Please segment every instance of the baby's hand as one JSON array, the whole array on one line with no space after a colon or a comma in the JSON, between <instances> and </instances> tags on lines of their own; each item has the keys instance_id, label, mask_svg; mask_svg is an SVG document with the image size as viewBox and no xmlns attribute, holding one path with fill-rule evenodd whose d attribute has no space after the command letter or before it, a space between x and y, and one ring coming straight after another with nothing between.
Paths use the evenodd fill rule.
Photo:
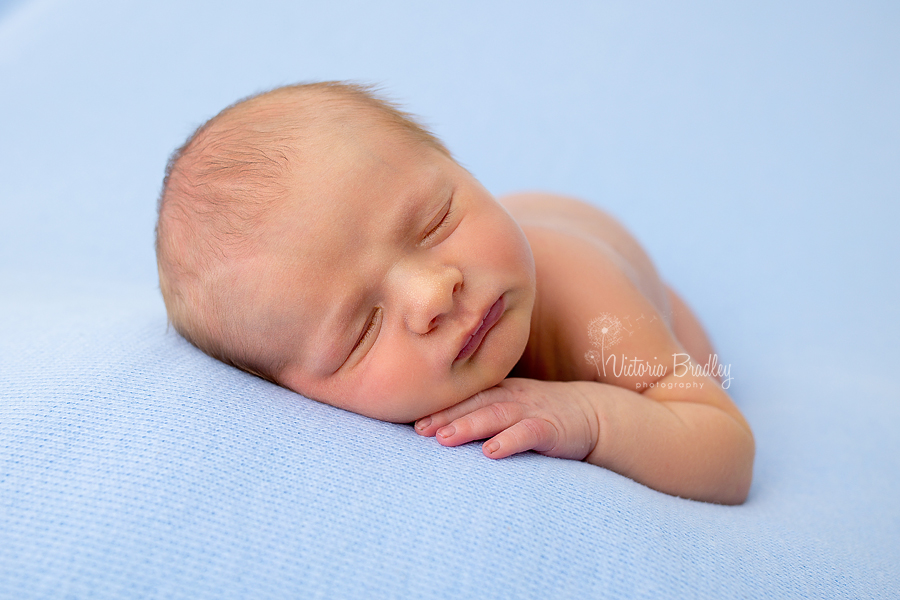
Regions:
<instances>
[{"instance_id":1,"label":"baby's hand","mask_svg":"<svg viewBox=\"0 0 900 600\"><path fill-rule=\"evenodd\" d=\"M419 420L414 426L419 435L434 436L443 446L457 446L471 441L491 437L481 447L488 458L504 458L517 453L532 450L549 456L578 460L584 459L595 447L599 433L598 417L591 404L573 383L510 378L449 408Z\"/></svg>"}]
</instances>

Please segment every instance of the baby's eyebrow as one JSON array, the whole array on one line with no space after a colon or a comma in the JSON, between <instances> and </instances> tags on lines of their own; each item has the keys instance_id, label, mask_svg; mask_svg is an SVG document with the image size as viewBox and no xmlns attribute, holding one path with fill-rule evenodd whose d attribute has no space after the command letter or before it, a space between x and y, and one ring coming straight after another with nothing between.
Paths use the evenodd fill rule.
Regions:
<instances>
[{"instance_id":1,"label":"baby's eyebrow","mask_svg":"<svg viewBox=\"0 0 900 600\"><path fill-rule=\"evenodd\" d=\"M428 207L430 195L420 192L411 197L404 199L402 208L398 210L398 214L394 221L394 225L391 232L395 239L404 237L416 227L423 218L422 213Z\"/></svg>"},{"instance_id":2,"label":"baby's eyebrow","mask_svg":"<svg viewBox=\"0 0 900 600\"><path fill-rule=\"evenodd\" d=\"M402 238L406 236L417 227L425 225L435 214L446 199L447 193L452 188L450 182L441 180L437 178L429 178L429 180L422 183L414 193L402 200L403 206L399 211L392 234L396 237Z\"/></svg>"}]
</instances>

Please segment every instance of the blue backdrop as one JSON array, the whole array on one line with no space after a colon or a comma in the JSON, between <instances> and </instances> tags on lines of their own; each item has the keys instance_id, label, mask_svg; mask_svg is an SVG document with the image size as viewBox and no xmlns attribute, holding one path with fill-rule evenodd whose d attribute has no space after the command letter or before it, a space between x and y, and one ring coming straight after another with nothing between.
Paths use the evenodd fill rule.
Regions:
<instances>
[{"instance_id":1,"label":"blue backdrop","mask_svg":"<svg viewBox=\"0 0 900 600\"><path fill-rule=\"evenodd\" d=\"M892 2L451 2L143 2L36 0L0 4L0 597L243 596L399 597L734 596L897 597L900 593L900 435L900 396L896 380L900 260L900 5ZM196 126L239 97L282 84L321 78L374 82L433 128L459 159L494 193L539 189L581 196L616 214L647 247L665 278L696 308L733 375L732 393L758 436L755 481L746 506L728 509L666 497L601 469L529 455L498 463L484 460L475 444L449 452L405 427L378 423L316 404L205 359L166 328L152 248L156 201L167 156Z\"/></svg>"}]
</instances>

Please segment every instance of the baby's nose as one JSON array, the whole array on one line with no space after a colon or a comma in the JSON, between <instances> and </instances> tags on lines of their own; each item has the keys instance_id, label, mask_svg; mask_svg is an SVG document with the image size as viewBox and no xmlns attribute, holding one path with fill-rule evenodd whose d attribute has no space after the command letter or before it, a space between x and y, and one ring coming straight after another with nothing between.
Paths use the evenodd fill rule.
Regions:
<instances>
[{"instance_id":1,"label":"baby's nose","mask_svg":"<svg viewBox=\"0 0 900 600\"><path fill-rule=\"evenodd\" d=\"M437 327L442 316L451 312L454 307L456 294L462 285L462 274L457 268L446 265L411 265L405 272L399 283L405 307L407 328L418 334L425 334Z\"/></svg>"}]
</instances>

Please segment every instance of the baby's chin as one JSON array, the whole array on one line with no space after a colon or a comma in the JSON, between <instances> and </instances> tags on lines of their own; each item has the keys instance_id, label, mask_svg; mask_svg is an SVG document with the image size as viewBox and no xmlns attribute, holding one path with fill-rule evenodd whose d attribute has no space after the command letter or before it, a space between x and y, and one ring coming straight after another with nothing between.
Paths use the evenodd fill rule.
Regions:
<instances>
[{"instance_id":1,"label":"baby's chin","mask_svg":"<svg viewBox=\"0 0 900 600\"><path fill-rule=\"evenodd\" d=\"M420 414L414 418L408 420L395 422L413 422L418 420L435 414L453 407L471 398L479 393L494 387L502 382L505 378L505 376L491 382L487 383L465 392L457 393L452 396L448 397L445 401L438 404L436 409L430 411L424 414Z\"/></svg>"},{"instance_id":2,"label":"baby's chin","mask_svg":"<svg viewBox=\"0 0 900 600\"><path fill-rule=\"evenodd\" d=\"M466 400L475 394L483 390L478 390L472 393L459 393L449 396L438 402L429 402L427 407L423 406L418 402L412 402L406 403L402 406L385 406L392 404L387 398L381 407L368 407L357 412L365 416L388 422L403 424L413 423L421 419L435 414L452 407Z\"/></svg>"}]
</instances>

